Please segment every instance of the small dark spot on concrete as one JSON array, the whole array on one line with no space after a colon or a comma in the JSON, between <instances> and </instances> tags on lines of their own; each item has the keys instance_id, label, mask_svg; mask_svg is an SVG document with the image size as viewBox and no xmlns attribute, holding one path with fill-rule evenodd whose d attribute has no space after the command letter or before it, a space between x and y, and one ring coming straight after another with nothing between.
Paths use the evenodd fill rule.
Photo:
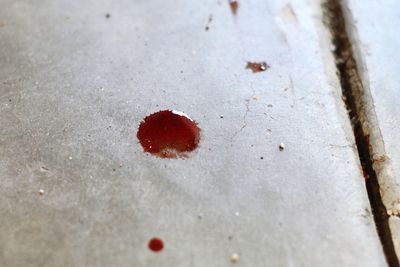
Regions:
<instances>
[{"instance_id":1,"label":"small dark spot on concrete","mask_svg":"<svg viewBox=\"0 0 400 267\"><path fill-rule=\"evenodd\" d=\"M108 20L111 16L108 12L105 16Z\"/></svg>"},{"instance_id":2,"label":"small dark spot on concrete","mask_svg":"<svg viewBox=\"0 0 400 267\"><path fill-rule=\"evenodd\" d=\"M273 105L272 104L268 104L267 107L273 107Z\"/></svg>"},{"instance_id":3,"label":"small dark spot on concrete","mask_svg":"<svg viewBox=\"0 0 400 267\"><path fill-rule=\"evenodd\" d=\"M117 169L113 168L113 172L117 171L115 170Z\"/></svg>"},{"instance_id":4,"label":"small dark spot on concrete","mask_svg":"<svg viewBox=\"0 0 400 267\"><path fill-rule=\"evenodd\" d=\"M265 62L247 62L246 69L250 69L253 73L261 72L265 71L271 67Z\"/></svg>"},{"instance_id":5,"label":"small dark spot on concrete","mask_svg":"<svg viewBox=\"0 0 400 267\"><path fill-rule=\"evenodd\" d=\"M265 157L260 157L261 160L265 159L263 158Z\"/></svg>"},{"instance_id":6,"label":"small dark spot on concrete","mask_svg":"<svg viewBox=\"0 0 400 267\"><path fill-rule=\"evenodd\" d=\"M239 4L237 0L229 0L229 3L232 14L235 15L237 14L237 9L238 11Z\"/></svg>"},{"instance_id":7,"label":"small dark spot on concrete","mask_svg":"<svg viewBox=\"0 0 400 267\"><path fill-rule=\"evenodd\" d=\"M12 99L9 99L9 102L12 102Z\"/></svg>"},{"instance_id":8,"label":"small dark spot on concrete","mask_svg":"<svg viewBox=\"0 0 400 267\"><path fill-rule=\"evenodd\" d=\"M228 236L228 240L232 240L234 238L232 236Z\"/></svg>"},{"instance_id":9,"label":"small dark spot on concrete","mask_svg":"<svg viewBox=\"0 0 400 267\"><path fill-rule=\"evenodd\" d=\"M206 32L207 31L210 29L210 25L213 19L213 15L211 14L210 14L206 25L205 28Z\"/></svg>"},{"instance_id":10,"label":"small dark spot on concrete","mask_svg":"<svg viewBox=\"0 0 400 267\"><path fill-rule=\"evenodd\" d=\"M282 143L280 143L278 147L280 151L283 151L285 149L285 145Z\"/></svg>"}]
</instances>

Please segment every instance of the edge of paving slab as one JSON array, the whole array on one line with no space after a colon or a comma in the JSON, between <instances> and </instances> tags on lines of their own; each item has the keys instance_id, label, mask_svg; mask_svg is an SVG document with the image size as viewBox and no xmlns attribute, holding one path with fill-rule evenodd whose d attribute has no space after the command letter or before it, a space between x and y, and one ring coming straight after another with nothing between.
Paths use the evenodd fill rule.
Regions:
<instances>
[{"instance_id":1,"label":"edge of paving slab","mask_svg":"<svg viewBox=\"0 0 400 267\"><path fill-rule=\"evenodd\" d=\"M397 183L395 174L393 170L391 160L387 155L384 141L375 109L374 100L371 93L369 76L366 62L360 47L354 44L361 44L357 30L356 23L347 23L346 28L352 45L353 55L359 70L359 75L363 88L363 93L361 96L365 112L363 120L365 125L364 127L368 132L370 145L369 149L372 160L373 169L375 170L379 184L382 201L387 211L389 223L395 250L398 260L400 258L400 184ZM342 7L345 21L351 22L355 21L352 12L349 7L348 0L343 0Z\"/></svg>"},{"instance_id":2,"label":"edge of paving slab","mask_svg":"<svg viewBox=\"0 0 400 267\"><path fill-rule=\"evenodd\" d=\"M354 21L348 8L347 3L340 0L327 0L322 4L325 16L325 23L330 30L332 35L333 52L343 93L343 99L346 105L353 128L362 169L366 180L366 185L370 202L373 212L376 226L382 245L389 266L399 266L398 256L399 252L398 240L399 234L395 225L399 225L389 215L393 213L397 214L400 207L400 202L395 199L399 196L400 188L394 181L390 161L386 155L383 141L374 107L373 100L369 89L368 74L359 49L355 44L359 43Z\"/></svg>"}]
</instances>

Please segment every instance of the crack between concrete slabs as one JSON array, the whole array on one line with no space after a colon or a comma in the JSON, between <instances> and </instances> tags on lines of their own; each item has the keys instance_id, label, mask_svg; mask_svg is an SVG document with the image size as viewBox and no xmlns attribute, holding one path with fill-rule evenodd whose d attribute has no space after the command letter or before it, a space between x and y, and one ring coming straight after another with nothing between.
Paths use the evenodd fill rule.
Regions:
<instances>
[{"instance_id":1,"label":"crack between concrete slabs","mask_svg":"<svg viewBox=\"0 0 400 267\"><path fill-rule=\"evenodd\" d=\"M363 97L364 89L357 66L352 46L346 27L346 23L341 0L327 0L323 5L324 21L331 33L331 37L334 48L333 52L340 82L344 101L350 118L357 147L358 154L365 179L369 200L373 213L376 227L388 265L391 267L399 266L399 260L396 255L393 241L389 225L389 217L385 206L382 200L377 174L373 165L373 152L370 141L370 125L366 115L366 104Z\"/></svg>"}]
</instances>

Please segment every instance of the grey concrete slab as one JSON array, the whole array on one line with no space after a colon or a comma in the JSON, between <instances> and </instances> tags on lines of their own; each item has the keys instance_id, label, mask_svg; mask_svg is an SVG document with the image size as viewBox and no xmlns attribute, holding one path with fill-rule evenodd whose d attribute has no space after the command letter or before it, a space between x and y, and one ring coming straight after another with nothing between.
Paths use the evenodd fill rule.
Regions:
<instances>
[{"instance_id":1,"label":"grey concrete slab","mask_svg":"<svg viewBox=\"0 0 400 267\"><path fill-rule=\"evenodd\" d=\"M342 102L333 59L329 50L329 35L322 24L320 3L316 1L240 1L237 16L233 16L226 1L147 0L25 1L0 0L0 168L0 266L231 266L231 254L239 254L237 266L386 266L384 256L375 229L347 115ZM202 130L201 146L187 159L165 160L144 154L136 139L136 129L144 116L161 109L175 109L185 112L198 122ZM265 61L272 67L267 71L255 74L245 69L246 61ZM147 249L147 241L156 235L165 241L165 249L156 255ZM284 152L277 149L280 143L286 144ZM211 13L213 18L205 31Z\"/></svg>"},{"instance_id":2,"label":"grey concrete slab","mask_svg":"<svg viewBox=\"0 0 400 267\"><path fill-rule=\"evenodd\" d=\"M394 0L378 1L372 0L364 1L346 0L348 20L357 55L369 110L368 116L372 126L371 137L374 161L374 167L377 171L383 201L390 215L390 223L398 256L400 257L400 223L398 215L400 215L400 107L400 79L398 73L400 66L400 39L398 34L400 27L400 18L399 14L400 2Z\"/></svg>"}]
</instances>

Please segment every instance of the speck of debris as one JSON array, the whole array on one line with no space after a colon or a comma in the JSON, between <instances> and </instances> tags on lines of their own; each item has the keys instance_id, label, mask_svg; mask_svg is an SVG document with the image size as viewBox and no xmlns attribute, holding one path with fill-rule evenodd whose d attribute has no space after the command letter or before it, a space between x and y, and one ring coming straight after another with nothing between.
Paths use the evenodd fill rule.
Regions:
<instances>
[{"instance_id":1,"label":"speck of debris","mask_svg":"<svg viewBox=\"0 0 400 267\"><path fill-rule=\"evenodd\" d=\"M265 157L260 157L261 160L265 159L263 158Z\"/></svg>"},{"instance_id":2,"label":"speck of debris","mask_svg":"<svg viewBox=\"0 0 400 267\"><path fill-rule=\"evenodd\" d=\"M279 146L279 150L282 151L285 149L285 145L282 143L280 143Z\"/></svg>"},{"instance_id":3,"label":"speck of debris","mask_svg":"<svg viewBox=\"0 0 400 267\"><path fill-rule=\"evenodd\" d=\"M235 216L239 216L241 214L239 212L235 212Z\"/></svg>"},{"instance_id":4,"label":"speck of debris","mask_svg":"<svg viewBox=\"0 0 400 267\"><path fill-rule=\"evenodd\" d=\"M72 160L72 157L70 155L69 160Z\"/></svg>"},{"instance_id":5,"label":"speck of debris","mask_svg":"<svg viewBox=\"0 0 400 267\"><path fill-rule=\"evenodd\" d=\"M40 167L41 171L48 171L49 169L44 166L42 166Z\"/></svg>"},{"instance_id":6,"label":"speck of debris","mask_svg":"<svg viewBox=\"0 0 400 267\"><path fill-rule=\"evenodd\" d=\"M105 16L107 19L111 17L111 16L108 12Z\"/></svg>"},{"instance_id":7,"label":"speck of debris","mask_svg":"<svg viewBox=\"0 0 400 267\"><path fill-rule=\"evenodd\" d=\"M261 72L265 71L271 67L265 62L247 62L246 69L250 69L253 73Z\"/></svg>"},{"instance_id":8,"label":"speck of debris","mask_svg":"<svg viewBox=\"0 0 400 267\"><path fill-rule=\"evenodd\" d=\"M201 220L203 217L200 213L198 216L198 220L199 218Z\"/></svg>"},{"instance_id":9,"label":"speck of debris","mask_svg":"<svg viewBox=\"0 0 400 267\"><path fill-rule=\"evenodd\" d=\"M115 170L117 169L113 168L113 172L117 171Z\"/></svg>"},{"instance_id":10,"label":"speck of debris","mask_svg":"<svg viewBox=\"0 0 400 267\"><path fill-rule=\"evenodd\" d=\"M224 115L220 115L220 118L224 118Z\"/></svg>"},{"instance_id":11,"label":"speck of debris","mask_svg":"<svg viewBox=\"0 0 400 267\"><path fill-rule=\"evenodd\" d=\"M260 97L258 96L253 96L252 99L258 101L256 100L260 100Z\"/></svg>"},{"instance_id":12,"label":"speck of debris","mask_svg":"<svg viewBox=\"0 0 400 267\"><path fill-rule=\"evenodd\" d=\"M239 6L239 4L237 0L229 0L229 4L231 9L232 14L235 15L237 14L237 10Z\"/></svg>"},{"instance_id":13,"label":"speck of debris","mask_svg":"<svg viewBox=\"0 0 400 267\"><path fill-rule=\"evenodd\" d=\"M44 189L39 189L39 195L44 195Z\"/></svg>"},{"instance_id":14,"label":"speck of debris","mask_svg":"<svg viewBox=\"0 0 400 267\"><path fill-rule=\"evenodd\" d=\"M268 104L267 107L273 107L273 105L272 104Z\"/></svg>"},{"instance_id":15,"label":"speck of debris","mask_svg":"<svg viewBox=\"0 0 400 267\"><path fill-rule=\"evenodd\" d=\"M205 29L207 32L210 28L210 25L213 19L213 15L211 13L208 18L207 24L206 24Z\"/></svg>"},{"instance_id":16,"label":"speck of debris","mask_svg":"<svg viewBox=\"0 0 400 267\"><path fill-rule=\"evenodd\" d=\"M10 102L13 100L9 99L9 103Z\"/></svg>"},{"instance_id":17,"label":"speck of debris","mask_svg":"<svg viewBox=\"0 0 400 267\"><path fill-rule=\"evenodd\" d=\"M239 255L237 253L233 253L231 256L231 262L234 263L238 262L239 258Z\"/></svg>"}]
</instances>

